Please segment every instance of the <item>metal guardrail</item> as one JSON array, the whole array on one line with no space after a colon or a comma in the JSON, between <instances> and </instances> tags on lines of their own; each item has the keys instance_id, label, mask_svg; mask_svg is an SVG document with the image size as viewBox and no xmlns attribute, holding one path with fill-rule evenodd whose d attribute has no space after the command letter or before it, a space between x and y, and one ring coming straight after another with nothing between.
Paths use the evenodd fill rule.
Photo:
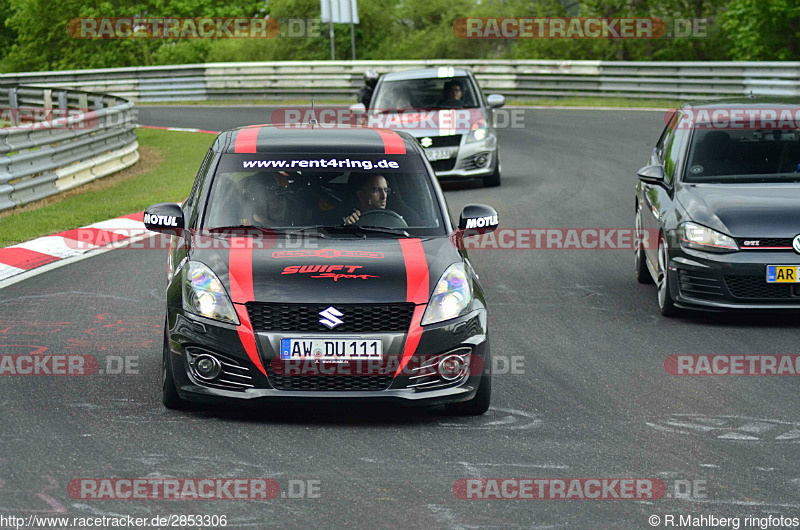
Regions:
<instances>
[{"instance_id":1,"label":"metal guardrail","mask_svg":"<svg viewBox=\"0 0 800 530\"><path fill-rule=\"evenodd\" d=\"M119 97L73 90L55 90L51 88L26 86L0 87L0 116L16 116L24 110L52 109L68 116L43 122L5 125L0 130L0 210L38 200L72 188L131 166L139 159L132 102Z\"/></svg>"},{"instance_id":2,"label":"metal guardrail","mask_svg":"<svg viewBox=\"0 0 800 530\"><path fill-rule=\"evenodd\" d=\"M0 75L0 86L8 84L36 84L52 87L108 93L140 102L228 99L306 99L312 96L354 100L365 70L372 67L383 73L422 67L456 66L473 69L485 92L501 93L507 97L617 96L645 98L687 99L754 94L800 97L800 62L635 62L523 60L503 61L489 60L427 60L423 61L336 61L224 63L7 74Z\"/></svg>"}]
</instances>

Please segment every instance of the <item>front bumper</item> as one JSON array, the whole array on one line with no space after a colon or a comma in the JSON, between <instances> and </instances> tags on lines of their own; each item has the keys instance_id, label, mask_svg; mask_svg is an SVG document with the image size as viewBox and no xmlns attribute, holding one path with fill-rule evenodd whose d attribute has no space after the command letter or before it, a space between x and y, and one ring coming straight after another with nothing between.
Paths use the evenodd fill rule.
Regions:
<instances>
[{"instance_id":1,"label":"front bumper","mask_svg":"<svg viewBox=\"0 0 800 530\"><path fill-rule=\"evenodd\" d=\"M766 270L768 265L800 265L800 255L790 251L743 251L728 253L710 253L682 247L674 237L670 243L668 281L672 296L677 306L690 309L723 310L739 309L762 310L800 310L800 284L770 284L766 282Z\"/></svg>"},{"instance_id":2,"label":"front bumper","mask_svg":"<svg viewBox=\"0 0 800 530\"><path fill-rule=\"evenodd\" d=\"M179 396L188 401L205 403L236 402L256 405L268 402L307 402L321 400L391 402L414 406L424 406L465 401L473 398L487 367L482 361L489 358L489 347L486 332L486 310L482 308L442 324L425 326L414 356L418 360L468 348L474 363L471 370L461 378L429 389L408 387L420 379L413 380L413 371L405 370L395 377L393 369L387 372L387 388L362 390L331 389L330 380L325 380L325 389L297 390L286 384L288 376L284 374L279 385L274 368L281 365L279 354L280 339L301 336L296 333L256 333L256 343L263 373L250 358L243 345L236 327L171 309L168 316L170 353L169 360ZM224 373L214 382L202 381L192 370L188 360L199 351L211 352L225 361ZM383 333L379 334L358 334L364 338L380 338L384 343L384 355L390 367L396 368L402 355L406 335L402 333ZM306 381L314 382L313 378L335 377L344 384L342 388L360 386L361 380L340 379L371 377L355 374L345 375L330 363L323 374L303 375ZM409 368L420 364L412 359ZM228 378L225 371L237 374ZM336 338L337 333L329 333L331 339Z\"/></svg>"},{"instance_id":3,"label":"front bumper","mask_svg":"<svg viewBox=\"0 0 800 530\"><path fill-rule=\"evenodd\" d=\"M463 142L458 148L455 160L431 162L437 178L441 180L452 179L466 179L481 178L493 174L498 163L498 149L496 136L492 135L482 141L467 143ZM481 156L485 157L487 162L476 168L475 159ZM451 162L443 165L439 162Z\"/></svg>"}]
</instances>

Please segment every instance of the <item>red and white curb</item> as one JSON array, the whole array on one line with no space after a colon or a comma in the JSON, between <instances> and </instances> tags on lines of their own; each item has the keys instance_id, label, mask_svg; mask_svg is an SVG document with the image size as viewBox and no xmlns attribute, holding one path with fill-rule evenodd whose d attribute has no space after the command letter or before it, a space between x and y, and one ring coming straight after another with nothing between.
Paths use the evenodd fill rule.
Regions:
<instances>
[{"instance_id":1,"label":"red and white curb","mask_svg":"<svg viewBox=\"0 0 800 530\"><path fill-rule=\"evenodd\" d=\"M12 246L0 249L0 287L5 286L7 280L42 267L53 268L55 263L84 255L92 251L106 248L110 250L117 247L119 243L148 236L155 235L144 227L142 211L134 214L127 215L39 238Z\"/></svg>"}]
</instances>

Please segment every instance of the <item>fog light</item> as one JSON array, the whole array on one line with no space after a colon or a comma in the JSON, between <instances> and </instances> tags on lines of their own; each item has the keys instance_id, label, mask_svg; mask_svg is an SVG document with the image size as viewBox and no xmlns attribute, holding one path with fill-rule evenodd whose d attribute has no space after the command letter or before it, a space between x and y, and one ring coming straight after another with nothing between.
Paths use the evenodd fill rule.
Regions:
<instances>
[{"instance_id":1,"label":"fog light","mask_svg":"<svg viewBox=\"0 0 800 530\"><path fill-rule=\"evenodd\" d=\"M484 167L487 163L488 162L488 158L484 155L478 155L474 160L476 167Z\"/></svg>"},{"instance_id":2,"label":"fog light","mask_svg":"<svg viewBox=\"0 0 800 530\"><path fill-rule=\"evenodd\" d=\"M220 362L215 358L209 355L202 355L197 357L195 364L198 377L207 380L213 380L219 376L222 368Z\"/></svg>"},{"instance_id":3,"label":"fog light","mask_svg":"<svg viewBox=\"0 0 800 530\"><path fill-rule=\"evenodd\" d=\"M463 356L455 355L448 355L439 362L438 370L441 377L446 380L450 381L462 376L467 366L467 361Z\"/></svg>"}]
</instances>

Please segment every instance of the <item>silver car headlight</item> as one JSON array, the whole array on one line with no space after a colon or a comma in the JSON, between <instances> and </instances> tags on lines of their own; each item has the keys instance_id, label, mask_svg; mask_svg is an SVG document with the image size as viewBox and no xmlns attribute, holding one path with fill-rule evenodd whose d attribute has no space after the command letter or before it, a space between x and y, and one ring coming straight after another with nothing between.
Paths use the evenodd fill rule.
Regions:
<instances>
[{"instance_id":1,"label":"silver car headlight","mask_svg":"<svg viewBox=\"0 0 800 530\"><path fill-rule=\"evenodd\" d=\"M477 121L472 125L469 133L467 137L466 143L469 143L484 140L488 137L488 127L483 119Z\"/></svg>"},{"instance_id":2,"label":"silver car headlight","mask_svg":"<svg viewBox=\"0 0 800 530\"><path fill-rule=\"evenodd\" d=\"M432 324L452 319L466 313L472 300L472 285L463 263L454 263L442 275L431 297L421 322L422 325Z\"/></svg>"},{"instance_id":3,"label":"silver car headlight","mask_svg":"<svg viewBox=\"0 0 800 530\"><path fill-rule=\"evenodd\" d=\"M221 282L209 267L202 263L189 260L182 269L183 279L183 306L186 311L208 318L239 325L240 323L230 299Z\"/></svg>"},{"instance_id":4,"label":"silver car headlight","mask_svg":"<svg viewBox=\"0 0 800 530\"><path fill-rule=\"evenodd\" d=\"M734 239L727 235L698 224L690 222L684 222L679 227L679 236L682 245L689 248L712 252L728 252L740 250Z\"/></svg>"}]
</instances>

